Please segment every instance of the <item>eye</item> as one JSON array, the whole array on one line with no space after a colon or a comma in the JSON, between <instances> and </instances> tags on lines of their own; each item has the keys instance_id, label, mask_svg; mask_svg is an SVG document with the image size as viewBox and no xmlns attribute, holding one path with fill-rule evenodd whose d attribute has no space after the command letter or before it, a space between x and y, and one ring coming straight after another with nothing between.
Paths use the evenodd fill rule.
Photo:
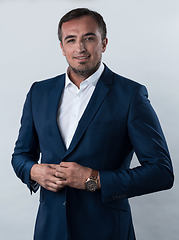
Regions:
<instances>
[{"instance_id":1,"label":"eye","mask_svg":"<svg viewBox=\"0 0 179 240\"><path fill-rule=\"evenodd\" d=\"M87 37L86 36L85 41L94 41L94 38L92 37Z\"/></svg>"},{"instance_id":2,"label":"eye","mask_svg":"<svg viewBox=\"0 0 179 240\"><path fill-rule=\"evenodd\" d=\"M75 39L71 39L67 40L67 43L74 43L75 41Z\"/></svg>"}]
</instances>

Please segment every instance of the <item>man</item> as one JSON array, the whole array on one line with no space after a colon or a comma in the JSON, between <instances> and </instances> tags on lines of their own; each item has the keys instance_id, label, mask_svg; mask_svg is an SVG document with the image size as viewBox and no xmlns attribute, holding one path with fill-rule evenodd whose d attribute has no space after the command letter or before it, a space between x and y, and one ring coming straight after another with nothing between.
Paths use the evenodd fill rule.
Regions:
<instances>
[{"instance_id":1,"label":"man","mask_svg":"<svg viewBox=\"0 0 179 240\"><path fill-rule=\"evenodd\" d=\"M12 160L12 164L17 175L28 187L32 191L36 192L39 185L41 186L40 195L40 204L35 229L34 240L89 240L93 239L108 240L134 240L135 238L128 198L171 188L173 184L173 170L166 142L156 115L147 97L147 91L144 86L116 74L101 62L102 54L106 49L108 41L106 37L106 26L102 17L98 13L85 9L75 9L66 14L61 20L59 24L58 34L62 51L69 65L67 73L48 80L34 83L29 92L24 107L19 135L15 148ZM134 150L141 165L133 169L129 168ZM41 163L37 162L41 152Z\"/></svg>"}]
</instances>

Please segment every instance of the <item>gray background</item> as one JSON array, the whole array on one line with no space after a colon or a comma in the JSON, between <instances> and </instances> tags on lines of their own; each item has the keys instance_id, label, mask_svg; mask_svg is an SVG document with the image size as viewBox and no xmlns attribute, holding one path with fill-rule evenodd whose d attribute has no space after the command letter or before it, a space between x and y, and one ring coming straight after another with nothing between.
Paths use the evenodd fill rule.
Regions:
<instances>
[{"instance_id":1,"label":"gray background","mask_svg":"<svg viewBox=\"0 0 179 240\"><path fill-rule=\"evenodd\" d=\"M178 240L179 209L178 205L179 195L178 175L179 169L178 158L179 154L178 145L179 100L178 93L179 85L178 81L179 75L179 0L173 0L124 0L112 0L108 1L100 0L81 1L69 0L26 0L22 1L14 0L0 0L0 79L1 83L0 92L0 141L1 162L0 175L0 239L15 240L28 240L32 239L35 218L38 205L38 194L30 195L28 190L15 175L10 164L11 155L18 132L23 103L27 92L34 81L48 78L62 73L66 70L67 64L61 53L57 36L57 27L59 19L70 9L78 7L88 7L101 13L107 23L109 43L106 52L103 57L103 61L113 70L122 75L137 81L147 86L152 104L158 115L168 143L172 158L176 177L174 186L171 190L134 198L130 200L135 228L138 240ZM138 162L134 159L134 165Z\"/></svg>"}]
</instances>

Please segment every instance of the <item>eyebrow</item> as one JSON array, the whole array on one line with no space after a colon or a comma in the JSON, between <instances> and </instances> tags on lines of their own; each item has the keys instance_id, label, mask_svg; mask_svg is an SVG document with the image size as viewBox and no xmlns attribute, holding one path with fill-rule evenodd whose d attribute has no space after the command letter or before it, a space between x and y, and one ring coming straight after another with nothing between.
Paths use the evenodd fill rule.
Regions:
<instances>
[{"instance_id":1,"label":"eyebrow","mask_svg":"<svg viewBox=\"0 0 179 240\"><path fill-rule=\"evenodd\" d=\"M86 33L84 36L84 37L87 36L92 36L90 35L96 36L96 34L92 33L88 32L90 33Z\"/></svg>"},{"instance_id":2,"label":"eyebrow","mask_svg":"<svg viewBox=\"0 0 179 240\"><path fill-rule=\"evenodd\" d=\"M66 41L68 39L72 38L76 38L78 36L74 35L69 35L63 40ZM84 37L88 36L92 36L90 35L95 36L96 36L96 34L91 32L90 32L88 33L87 33L83 35Z\"/></svg>"},{"instance_id":3,"label":"eyebrow","mask_svg":"<svg viewBox=\"0 0 179 240\"><path fill-rule=\"evenodd\" d=\"M70 38L75 38L77 36L73 35L69 35L63 40L65 41Z\"/></svg>"}]
</instances>

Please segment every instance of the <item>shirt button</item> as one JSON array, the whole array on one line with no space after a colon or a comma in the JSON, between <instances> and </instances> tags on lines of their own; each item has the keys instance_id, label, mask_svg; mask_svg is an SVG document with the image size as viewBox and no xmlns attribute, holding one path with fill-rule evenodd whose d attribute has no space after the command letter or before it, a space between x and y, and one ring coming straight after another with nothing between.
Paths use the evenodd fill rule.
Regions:
<instances>
[{"instance_id":1,"label":"shirt button","mask_svg":"<svg viewBox=\"0 0 179 240\"><path fill-rule=\"evenodd\" d=\"M78 97L82 96L80 95L79 93Z\"/></svg>"},{"instance_id":2,"label":"shirt button","mask_svg":"<svg viewBox=\"0 0 179 240\"><path fill-rule=\"evenodd\" d=\"M73 117L76 118L76 116L77 115L73 114Z\"/></svg>"}]
</instances>

